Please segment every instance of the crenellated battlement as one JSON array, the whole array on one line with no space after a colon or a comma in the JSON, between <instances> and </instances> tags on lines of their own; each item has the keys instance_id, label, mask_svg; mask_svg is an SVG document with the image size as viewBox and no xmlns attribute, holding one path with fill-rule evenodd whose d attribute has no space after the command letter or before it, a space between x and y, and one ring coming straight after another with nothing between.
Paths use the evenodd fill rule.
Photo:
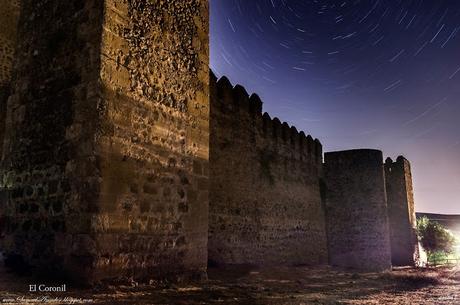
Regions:
<instances>
[{"instance_id":1,"label":"crenellated battlement","mask_svg":"<svg viewBox=\"0 0 460 305\"><path fill-rule=\"evenodd\" d=\"M283 154L290 154L300 159L310 160L314 163L319 164L322 160L322 144L318 139L314 139L311 135L306 135L304 131L298 131L295 126L290 126L287 122L283 122L277 117L272 117L266 112L263 113L263 103L258 95L254 93L249 95L247 91L243 86L238 84L233 86L228 78L224 76L219 79L210 71L211 95L211 106L223 113L231 120L243 128L247 128L254 133L259 135L263 138L269 149L276 150ZM242 126L242 121L247 121L248 125Z\"/></svg>"},{"instance_id":2,"label":"crenellated battlement","mask_svg":"<svg viewBox=\"0 0 460 305\"><path fill-rule=\"evenodd\" d=\"M403 156L401 155L397 157L395 161L391 160L393 159L389 157L385 160L385 166L386 170L393 171L397 170L401 171L405 171L407 168L410 172L410 162Z\"/></svg>"},{"instance_id":3,"label":"crenellated battlement","mask_svg":"<svg viewBox=\"0 0 460 305\"><path fill-rule=\"evenodd\" d=\"M240 85L233 86L227 77L217 79L211 72L210 109L210 211L209 258L218 263L233 263L270 264L288 263L293 264L314 264L327 262L325 226L325 218L321 203L319 180L322 164L322 146L319 140L263 111L263 103L257 94L249 95L246 89Z\"/></svg>"}]
</instances>

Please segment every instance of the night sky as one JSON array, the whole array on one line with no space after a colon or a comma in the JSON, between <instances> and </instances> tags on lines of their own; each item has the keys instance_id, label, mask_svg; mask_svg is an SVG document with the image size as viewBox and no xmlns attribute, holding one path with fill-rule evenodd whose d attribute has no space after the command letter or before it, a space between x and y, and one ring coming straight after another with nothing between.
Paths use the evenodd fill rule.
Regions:
<instances>
[{"instance_id":1,"label":"night sky","mask_svg":"<svg viewBox=\"0 0 460 305\"><path fill-rule=\"evenodd\" d=\"M264 102L264 111L320 139L326 151L360 148L376 148L384 151L384 156L395 159L400 153L411 161L417 212L460 213L460 0L374 1L241 0L211 0L211 68L218 77L226 74L234 85L240 82L249 93L256 92Z\"/></svg>"}]
</instances>

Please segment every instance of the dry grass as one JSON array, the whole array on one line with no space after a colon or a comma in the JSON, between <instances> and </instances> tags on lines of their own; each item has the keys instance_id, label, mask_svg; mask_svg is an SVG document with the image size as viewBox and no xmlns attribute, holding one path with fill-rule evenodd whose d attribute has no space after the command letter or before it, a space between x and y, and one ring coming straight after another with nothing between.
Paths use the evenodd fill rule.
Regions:
<instances>
[{"instance_id":1,"label":"dry grass","mask_svg":"<svg viewBox=\"0 0 460 305\"><path fill-rule=\"evenodd\" d=\"M95 290L81 290L70 287L70 291L64 294L58 294L59 297L69 296L92 299L92 304L152 304L175 305L222 304L256 305L346 304L350 305L367 304L450 304L460 305L460 275L457 269L448 268L426 269L399 268L387 273L357 273L325 267L284 267L264 269L252 268L247 266L243 268L234 267L209 270L209 281L179 286L172 285L155 288L149 285L113 286ZM30 279L17 278L0 270L0 297L37 296L26 292Z\"/></svg>"},{"instance_id":2,"label":"dry grass","mask_svg":"<svg viewBox=\"0 0 460 305\"><path fill-rule=\"evenodd\" d=\"M410 269L399 273L395 272L387 272L382 274L379 278L399 287L418 288L429 286L439 285L443 282L441 280L442 276L434 272L428 272L421 270L414 269Z\"/></svg>"}]
</instances>

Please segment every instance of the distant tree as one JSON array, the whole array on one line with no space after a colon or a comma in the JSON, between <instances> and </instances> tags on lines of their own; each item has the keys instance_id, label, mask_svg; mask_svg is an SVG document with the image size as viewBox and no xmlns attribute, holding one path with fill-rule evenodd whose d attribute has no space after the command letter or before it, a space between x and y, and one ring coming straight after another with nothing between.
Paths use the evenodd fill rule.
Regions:
<instances>
[{"instance_id":1,"label":"distant tree","mask_svg":"<svg viewBox=\"0 0 460 305\"><path fill-rule=\"evenodd\" d=\"M421 217L423 218L417 220L417 233L422 246L428 255L428 259L438 253L447 254L452 254L455 250L456 240L453 234L443 226L437 222L431 220L426 217Z\"/></svg>"}]
</instances>

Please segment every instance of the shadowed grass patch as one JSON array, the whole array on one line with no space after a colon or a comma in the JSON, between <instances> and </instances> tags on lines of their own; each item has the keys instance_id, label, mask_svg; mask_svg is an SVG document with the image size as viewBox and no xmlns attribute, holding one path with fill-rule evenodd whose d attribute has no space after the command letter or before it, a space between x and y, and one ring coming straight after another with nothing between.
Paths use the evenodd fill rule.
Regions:
<instances>
[{"instance_id":1,"label":"shadowed grass patch","mask_svg":"<svg viewBox=\"0 0 460 305\"><path fill-rule=\"evenodd\" d=\"M419 289L425 287L438 285L442 284L436 275L419 273L415 274L403 274L385 273L380 276L380 280L381 279L389 283L394 289L399 290L406 290Z\"/></svg>"}]
</instances>

